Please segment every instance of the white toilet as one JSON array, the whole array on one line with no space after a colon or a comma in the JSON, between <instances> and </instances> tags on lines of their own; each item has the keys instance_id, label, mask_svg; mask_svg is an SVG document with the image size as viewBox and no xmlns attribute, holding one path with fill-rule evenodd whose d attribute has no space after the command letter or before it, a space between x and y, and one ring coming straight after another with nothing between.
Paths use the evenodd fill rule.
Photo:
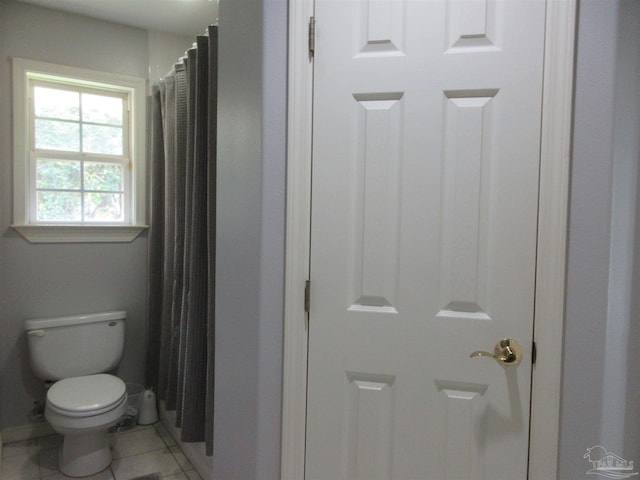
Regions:
<instances>
[{"instance_id":1,"label":"white toilet","mask_svg":"<svg viewBox=\"0 0 640 480\"><path fill-rule=\"evenodd\" d=\"M65 475L75 477L89 476L102 471L110 465L112 458L107 435L108 429L117 423L124 414L127 406L126 384L115 376L104 373L113 370L121 360L124 343L124 325L126 311L100 313L56 318L26 320L25 324L32 367L38 377L47 382L55 381L47 391L45 417L54 429L65 436L59 460L59 469Z\"/></svg>"}]
</instances>

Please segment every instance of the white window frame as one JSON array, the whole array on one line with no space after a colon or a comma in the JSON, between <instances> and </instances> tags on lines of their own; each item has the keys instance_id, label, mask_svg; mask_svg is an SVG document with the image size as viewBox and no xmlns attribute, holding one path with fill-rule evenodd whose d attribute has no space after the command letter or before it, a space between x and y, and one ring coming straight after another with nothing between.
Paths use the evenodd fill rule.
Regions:
<instances>
[{"instance_id":1,"label":"white window frame","mask_svg":"<svg viewBox=\"0 0 640 480\"><path fill-rule=\"evenodd\" d=\"M139 78L17 58L12 58L13 74L14 182L13 228L31 243L106 242L130 242L147 228L146 222L146 80ZM125 222L116 224L80 223L45 223L35 221L33 199L35 195L35 166L32 137L33 131L30 96L31 82L51 82L63 85L102 89L125 94L128 98L129 114L129 127L124 139L128 142L130 155L128 195L125 201Z\"/></svg>"}]
</instances>

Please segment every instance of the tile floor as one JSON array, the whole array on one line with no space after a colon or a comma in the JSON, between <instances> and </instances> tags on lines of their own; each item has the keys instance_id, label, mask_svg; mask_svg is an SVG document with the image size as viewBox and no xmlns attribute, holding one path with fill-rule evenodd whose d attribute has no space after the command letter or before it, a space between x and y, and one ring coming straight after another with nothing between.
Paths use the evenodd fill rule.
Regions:
<instances>
[{"instance_id":1,"label":"tile floor","mask_svg":"<svg viewBox=\"0 0 640 480\"><path fill-rule=\"evenodd\" d=\"M163 480L202 480L198 474L167 431L160 422L152 426L143 427L139 426L127 431L109 435L113 453L113 462L109 468L93 476L84 478L94 480L127 480L150 473L159 472ZM58 454L63 438L57 434L3 445L0 480L61 480L69 478L61 474L57 469Z\"/></svg>"}]
</instances>

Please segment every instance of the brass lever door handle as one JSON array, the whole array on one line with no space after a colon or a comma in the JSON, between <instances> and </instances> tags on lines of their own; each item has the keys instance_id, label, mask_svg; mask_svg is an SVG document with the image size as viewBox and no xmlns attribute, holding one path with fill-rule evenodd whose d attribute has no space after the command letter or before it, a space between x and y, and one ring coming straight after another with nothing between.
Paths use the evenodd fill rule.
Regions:
<instances>
[{"instance_id":1,"label":"brass lever door handle","mask_svg":"<svg viewBox=\"0 0 640 480\"><path fill-rule=\"evenodd\" d=\"M496 360L497 362L506 366L515 366L519 364L522 358L522 348L516 340L507 338L505 339L499 340L495 346L494 353L483 351L475 351L469 355L470 357L483 356L490 357Z\"/></svg>"}]
</instances>

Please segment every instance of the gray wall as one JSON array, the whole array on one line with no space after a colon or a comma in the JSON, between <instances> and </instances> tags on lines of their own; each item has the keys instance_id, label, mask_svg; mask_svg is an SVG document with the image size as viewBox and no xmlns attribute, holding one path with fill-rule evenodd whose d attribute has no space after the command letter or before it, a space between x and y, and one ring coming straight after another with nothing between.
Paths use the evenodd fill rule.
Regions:
<instances>
[{"instance_id":1,"label":"gray wall","mask_svg":"<svg viewBox=\"0 0 640 480\"><path fill-rule=\"evenodd\" d=\"M115 244L30 244L8 227L12 221L12 181L11 68L8 58L12 56L146 78L150 68L150 55L155 69L168 68L162 54L149 55L149 32L15 2L2 0L0 4L0 429L29 424L28 414L34 399L43 400L45 394L41 383L31 374L22 321L29 318L121 309L128 311L125 352L117 374L127 381L143 382L147 269L147 244L146 233L131 243ZM158 33L153 41L160 41ZM165 45L172 40L163 39Z\"/></svg>"},{"instance_id":2,"label":"gray wall","mask_svg":"<svg viewBox=\"0 0 640 480\"><path fill-rule=\"evenodd\" d=\"M640 151L638 147L640 82L638 57L640 50L640 3L634 0L603 1L599 0L581 0L578 24L575 103L567 287L559 479L585 478L591 465L582 457L588 448L598 444L636 463L640 460L638 410L640 364L636 352L640 339L638 327L640 239L640 219L636 196Z\"/></svg>"},{"instance_id":3,"label":"gray wall","mask_svg":"<svg viewBox=\"0 0 640 480\"><path fill-rule=\"evenodd\" d=\"M621 445L624 458L632 460L637 467L640 463L640 359L637 352L640 341L640 196L637 189L640 184L640 2L633 0L624 0L619 11L617 79L615 138L615 162L614 179L619 183L615 184L615 192L619 192L619 199L614 195L615 204L619 206L614 212L617 223L616 228L621 229L620 240L613 248L624 253L624 258L620 260L620 278L624 285L614 284L614 289L620 289L620 310L614 312L619 320L613 326L618 326L619 333L612 339L618 343L609 348L614 352L620 351L620 357L613 357L612 367L625 388L616 398L621 398L621 404L614 403L610 406L606 405L607 410L624 412L617 423L616 438L610 441ZM616 278L618 271L611 277Z\"/></svg>"},{"instance_id":4,"label":"gray wall","mask_svg":"<svg viewBox=\"0 0 640 480\"><path fill-rule=\"evenodd\" d=\"M638 166L638 1L581 0L579 23L573 165L572 175L562 415L559 479L585 478L589 466L582 457L586 448L598 443L638 464L640 368L638 358L640 303L640 195L636 197ZM215 451L213 472L218 479L276 479L279 474L283 287L286 61L286 5L284 0L222 1L220 8L220 109L218 253ZM121 373L129 380L140 380L142 373L146 278L146 238L122 245L29 245L7 228L11 221L10 78L8 55L96 68L109 64L116 72L145 77L149 64L146 32L0 0L0 428L26 423L31 401L43 392L29 372L22 327L23 318L122 307L130 312L127 347Z\"/></svg>"},{"instance_id":5,"label":"gray wall","mask_svg":"<svg viewBox=\"0 0 640 480\"><path fill-rule=\"evenodd\" d=\"M640 255L640 238L635 234L640 222L640 211L637 207L638 197L637 193L640 157L640 2L632 0L623 0L618 5L613 135L613 177L611 240L611 263L609 273L609 287L606 352L603 391L603 415L601 423L602 445L637 463L640 458L640 431L638 422L640 405L637 401L640 383L640 361L636 356L639 338L638 322L637 299L640 295L638 278L634 279L634 264Z\"/></svg>"},{"instance_id":6,"label":"gray wall","mask_svg":"<svg viewBox=\"0 0 640 480\"><path fill-rule=\"evenodd\" d=\"M284 211L286 96L286 2L282 0L221 0L219 10L220 25L218 161L216 287L216 380L213 472L216 479L279 479L281 403L284 242Z\"/></svg>"},{"instance_id":7,"label":"gray wall","mask_svg":"<svg viewBox=\"0 0 640 480\"><path fill-rule=\"evenodd\" d=\"M637 320L640 312L640 198L635 197L639 153L638 142L638 2L634 0L582 0L580 9L576 79L574 144L571 192L566 325L563 373L559 479L566 480L585 478L590 466L583 457L587 447L605 443L608 449L638 463L640 370L636 352L640 334ZM222 0L220 8L221 34L219 185L217 312L218 316L216 369L217 375L214 474L217 479L276 479L279 443L280 362L281 302L282 203L269 188L283 188L284 171L280 155L284 124L283 95L285 54L283 12L279 1L238 2Z\"/></svg>"}]
</instances>

